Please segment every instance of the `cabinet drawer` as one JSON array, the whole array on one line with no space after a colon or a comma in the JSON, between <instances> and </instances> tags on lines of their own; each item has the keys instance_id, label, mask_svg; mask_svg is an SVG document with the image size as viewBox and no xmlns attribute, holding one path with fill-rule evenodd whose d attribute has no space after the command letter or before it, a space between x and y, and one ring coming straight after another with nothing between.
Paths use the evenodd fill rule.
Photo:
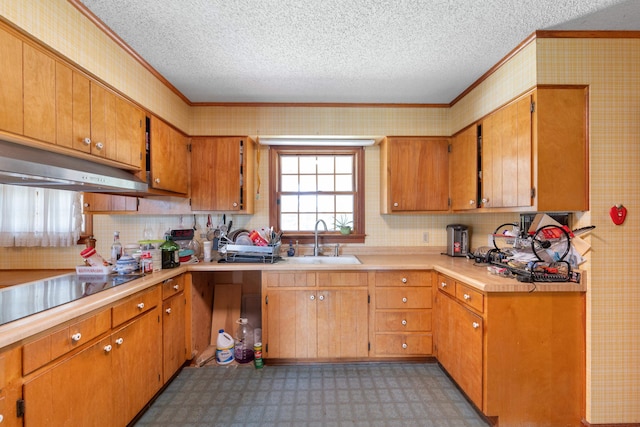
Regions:
<instances>
[{"instance_id":1,"label":"cabinet drawer","mask_svg":"<svg viewBox=\"0 0 640 427\"><path fill-rule=\"evenodd\" d=\"M166 280L162 283L162 299L164 300L183 291L184 289L184 275L180 275Z\"/></svg>"},{"instance_id":2,"label":"cabinet drawer","mask_svg":"<svg viewBox=\"0 0 640 427\"><path fill-rule=\"evenodd\" d=\"M431 273L427 271L391 271L387 272L375 272L375 285L378 287L405 286L431 286Z\"/></svg>"},{"instance_id":3,"label":"cabinet drawer","mask_svg":"<svg viewBox=\"0 0 640 427\"><path fill-rule=\"evenodd\" d=\"M336 271L334 272L317 272L317 281L319 286L326 287L344 286L353 287L367 287L367 272L342 272Z\"/></svg>"},{"instance_id":4,"label":"cabinet drawer","mask_svg":"<svg viewBox=\"0 0 640 427\"><path fill-rule=\"evenodd\" d=\"M376 311L375 316L375 332L426 332L432 330L432 311L428 309L423 310L401 311Z\"/></svg>"},{"instance_id":5,"label":"cabinet drawer","mask_svg":"<svg viewBox=\"0 0 640 427\"><path fill-rule=\"evenodd\" d=\"M432 334L377 334L375 338L375 352L377 355L396 356L424 356L432 354Z\"/></svg>"},{"instance_id":6,"label":"cabinet drawer","mask_svg":"<svg viewBox=\"0 0 640 427\"><path fill-rule=\"evenodd\" d=\"M161 294L161 290L160 286L153 286L151 289L140 292L128 298L123 302L113 307L112 312L112 326L115 327L155 307L160 302Z\"/></svg>"},{"instance_id":7,"label":"cabinet drawer","mask_svg":"<svg viewBox=\"0 0 640 427\"><path fill-rule=\"evenodd\" d=\"M438 275L437 285L440 290L450 295L455 296L455 292L456 282L452 279L446 276L439 274Z\"/></svg>"},{"instance_id":8,"label":"cabinet drawer","mask_svg":"<svg viewBox=\"0 0 640 427\"><path fill-rule=\"evenodd\" d=\"M23 348L23 372L25 375L54 360L68 352L83 345L98 336L106 332L110 329L111 321L111 314L109 308L98 313L55 331L35 341L25 344Z\"/></svg>"},{"instance_id":9,"label":"cabinet drawer","mask_svg":"<svg viewBox=\"0 0 640 427\"><path fill-rule=\"evenodd\" d=\"M456 281L456 298L462 302L466 305L471 307L479 312L483 313L484 303L484 295L480 292L468 286L462 284Z\"/></svg>"},{"instance_id":10,"label":"cabinet drawer","mask_svg":"<svg viewBox=\"0 0 640 427\"><path fill-rule=\"evenodd\" d=\"M376 304L376 308L381 309L409 309L432 308L432 296L430 287L410 287L408 288L378 288L375 290Z\"/></svg>"},{"instance_id":11,"label":"cabinet drawer","mask_svg":"<svg viewBox=\"0 0 640 427\"><path fill-rule=\"evenodd\" d=\"M314 287L316 284L315 277L315 273L311 272L265 272L262 276L262 282L268 287Z\"/></svg>"}]
</instances>

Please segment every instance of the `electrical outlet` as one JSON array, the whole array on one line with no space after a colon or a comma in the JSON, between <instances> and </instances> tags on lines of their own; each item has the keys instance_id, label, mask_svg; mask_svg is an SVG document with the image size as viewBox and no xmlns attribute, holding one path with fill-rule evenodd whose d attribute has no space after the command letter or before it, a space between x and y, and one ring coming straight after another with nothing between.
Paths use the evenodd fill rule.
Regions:
<instances>
[{"instance_id":1,"label":"electrical outlet","mask_svg":"<svg viewBox=\"0 0 640 427\"><path fill-rule=\"evenodd\" d=\"M425 231L424 233L423 231L423 243L428 243L429 241L429 233Z\"/></svg>"}]
</instances>

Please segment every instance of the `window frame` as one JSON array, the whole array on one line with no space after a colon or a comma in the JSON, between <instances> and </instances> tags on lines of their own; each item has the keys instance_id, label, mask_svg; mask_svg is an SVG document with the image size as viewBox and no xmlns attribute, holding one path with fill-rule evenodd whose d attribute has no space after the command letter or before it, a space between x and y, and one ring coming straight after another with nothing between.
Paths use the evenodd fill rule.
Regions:
<instances>
[{"instance_id":1,"label":"window frame","mask_svg":"<svg viewBox=\"0 0 640 427\"><path fill-rule=\"evenodd\" d=\"M290 146L283 146L271 145L269 149L269 221L276 229L280 230L280 205L279 201L280 173L280 155L335 155L346 154L353 155L355 160L354 175L355 186L354 197L354 213L352 233L345 236L338 231L325 231L321 228L322 243L364 243L366 235L365 228L365 196L364 177L365 173L364 160L364 147L357 146L347 147ZM314 231L304 231L290 232L285 231L282 238L285 243L292 240L302 244L314 243ZM333 224L327 224L328 228L332 228Z\"/></svg>"}]
</instances>

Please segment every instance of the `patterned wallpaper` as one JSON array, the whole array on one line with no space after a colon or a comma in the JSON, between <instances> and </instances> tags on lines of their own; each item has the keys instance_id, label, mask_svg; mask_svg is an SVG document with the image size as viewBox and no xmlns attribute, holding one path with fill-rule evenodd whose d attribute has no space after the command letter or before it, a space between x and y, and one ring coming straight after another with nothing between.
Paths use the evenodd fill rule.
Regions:
<instances>
[{"instance_id":1,"label":"patterned wallpaper","mask_svg":"<svg viewBox=\"0 0 640 427\"><path fill-rule=\"evenodd\" d=\"M451 109L415 108L221 107L189 107L119 48L64 0L0 0L0 15L37 37L150 110L191 134L239 134L258 135L281 134L376 135L449 135L537 84L590 84L591 211L576 215L577 226L592 224L597 226L590 239L593 248L590 254L587 332L587 421L593 424L640 422L640 337L636 325L640 324L640 293L637 248L640 226L635 217L640 200L640 119L640 39L539 39L522 50ZM452 215L379 215L379 148L367 148L366 203L368 236L366 246L378 247L399 246L445 246L445 224L461 222L472 226L472 247L485 244L487 235L499 224L518 219L516 214ZM141 238L145 224L150 223L154 229L192 225L193 217L124 215L95 217L99 251L107 254L113 231L120 230L123 242L132 242ZM80 261L78 248L0 250L0 269L39 267L71 267ZM266 197L256 200L256 215L234 218L234 223L245 228L264 225L268 217ZM615 227L608 216L609 207L620 203L628 207L629 215L624 225ZM264 188L268 174L266 168L267 149L262 147L259 173ZM197 215L198 227L203 227L207 217ZM422 231L429 231L429 243L422 243Z\"/></svg>"}]
</instances>

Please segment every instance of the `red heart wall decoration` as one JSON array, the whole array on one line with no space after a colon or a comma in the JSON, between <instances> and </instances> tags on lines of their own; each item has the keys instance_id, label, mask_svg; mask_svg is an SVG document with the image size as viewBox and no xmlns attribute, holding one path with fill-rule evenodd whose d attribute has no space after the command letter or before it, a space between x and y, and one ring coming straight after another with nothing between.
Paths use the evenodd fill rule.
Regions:
<instances>
[{"instance_id":1,"label":"red heart wall decoration","mask_svg":"<svg viewBox=\"0 0 640 427\"><path fill-rule=\"evenodd\" d=\"M620 205L614 205L610 210L610 216L615 225L620 225L625 221L627 213L627 209L624 206Z\"/></svg>"}]
</instances>

